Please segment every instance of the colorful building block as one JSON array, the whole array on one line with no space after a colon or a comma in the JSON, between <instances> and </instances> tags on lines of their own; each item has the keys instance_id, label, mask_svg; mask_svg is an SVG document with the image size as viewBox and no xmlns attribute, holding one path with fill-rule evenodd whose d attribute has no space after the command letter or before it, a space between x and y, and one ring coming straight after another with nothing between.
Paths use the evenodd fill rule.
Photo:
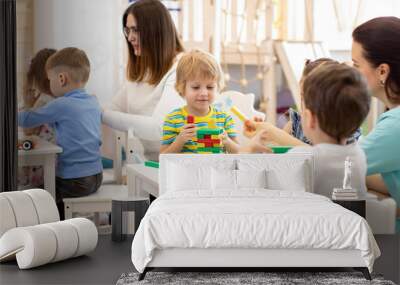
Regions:
<instances>
[{"instance_id":1,"label":"colorful building block","mask_svg":"<svg viewBox=\"0 0 400 285\"><path fill-rule=\"evenodd\" d=\"M194 122L194 116L192 115L188 115L187 118L187 123L189 124L193 124Z\"/></svg>"},{"instance_id":2,"label":"colorful building block","mask_svg":"<svg viewBox=\"0 0 400 285\"><path fill-rule=\"evenodd\" d=\"M201 143L206 143L219 144L221 143L221 139L198 139L198 142Z\"/></svg>"},{"instance_id":3,"label":"colorful building block","mask_svg":"<svg viewBox=\"0 0 400 285\"><path fill-rule=\"evenodd\" d=\"M223 149L219 147L205 147L204 148L200 148L196 149L200 152L211 153L222 153L223 151Z\"/></svg>"},{"instance_id":4,"label":"colorful building block","mask_svg":"<svg viewBox=\"0 0 400 285\"><path fill-rule=\"evenodd\" d=\"M245 121L249 120L236 106L232 106L230 110L231 110L231 112L235 114L241 121L245 122Z\"/></svg>"},{"instance_id":5,"label":"colorful building block","mask_svg":"<svg viewBox=\"0 0 400 285\"><path fill-rule=\"evenodd\" d=\"M223 133L223 129L221 128L209 129L211 128L202 128L198 130L197 131L197 135L219 135Z\"/></svg>"},{"instance_id":6,"label":"colorful building block","mask_svg":"<svg viewBox=\"0 0 400 285\"><path fill-rule=\"evenodd\" d=\"M155 161L154 161L148 160L150 161L145 161L144 165L148 167L159 168L159 162Z\"/></svg>"},{"instance_id":7,"label":"colorful building block","mask_svg":"<svg viewBox=\"0 0 400 285\"><path fill-rule=\"evenodd\" d=\"M281 146L269 145L271 146L267 146L270 147L272 149L273 153L277 153L277 154L281 153L285 153L291 149L293 147L289 146Z\"/></svg>"}]
</instances>

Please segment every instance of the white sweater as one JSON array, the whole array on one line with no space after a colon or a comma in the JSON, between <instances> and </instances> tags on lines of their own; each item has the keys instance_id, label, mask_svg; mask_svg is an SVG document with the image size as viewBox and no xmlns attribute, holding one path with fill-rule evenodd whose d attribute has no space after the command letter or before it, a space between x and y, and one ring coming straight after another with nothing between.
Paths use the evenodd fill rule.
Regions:
<instances>
[{"instance_id":1,"label":"white sweater","mask_svg":"<svg viewBox=\"0 0 400 285\"><path fill-rule=\"evenodd\" d=\"M344 162L346 157L350 157L352 164L352 171L351 184L352 188L357 189L361 195L366 194L366 168L367 166L366 157L364 153L357 143L348 145L322 144L318 144L314 146L296 147L289 152L312 152L314 159L314 193L326 196L331 199L333 188L341 188L343 184L344 172Z\"/></svg>"},{"instance_id":2,"label":"white sweater","mask_svg":"<svg viewBox=\"0 0 400 285\"><path fill-rule=\"evenodd\" d=\"M165 116L174 109L184 105L184 101L175 90L177 61L175 63L156 86L145 83L126 82L118 94L113 98L111 106L104 110L102 119L103 123L115 129L122 131L132 130L135 137L139 138L143 147L147 157L154 159L154 157L159 151L162 133L162 126Z\"/></svg>"}]
</instances>

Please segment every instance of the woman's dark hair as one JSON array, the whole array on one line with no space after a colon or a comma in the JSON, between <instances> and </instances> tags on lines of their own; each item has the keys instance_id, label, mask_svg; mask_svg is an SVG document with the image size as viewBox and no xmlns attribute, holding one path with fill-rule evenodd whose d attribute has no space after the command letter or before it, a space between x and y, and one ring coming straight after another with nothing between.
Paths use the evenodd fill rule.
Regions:
<instances>
[{"instance_id":1,"label":"woman's dark hair","mask_svg":"<svg viewBox=\"0 0 400 285\"><path fill-rule=\"evenodd\" d=\"M361 45L363 50L363 55L372 66L376 68L381 64L387 63L390 68L390 71L384 86L387 97L390 102L396 104L400 103L400 19L396 17L377 17L362 24L355 29L352 34L353 40Z\"/></svg>"},{"instance_id":2,"label":"woman's dark hair","mask_svg":"<svg viewBox=\"0 0 400 285\"><path fill-rule=\"evenodd\" d=\"M50 83L47 77L45 66L47 61L50 56L56 53L55 49L44 48L36 53L36 54L32 59L29 66L27 74L27 84L32 87L35 84L38 89L42 92L49 94L51 94L50 87Z\"/></svg>"},{"instance_id":3,"label":"woman's dark hair","mask_svg":"<svg viewBox=\"0 0 400 285\"><path fill-rule=\"evenodd\" d=\"M350 137L360 126L368 114L370 102L370 98L367 85L361 74L354 68L344 64L330 63L326 63L315 68L305 79L303 85L303 98L305 107L313 113L317 117L319 125L322 131L334 138L339 142L343 139Z\"/></svg>"},{"instance_id":4,"label":"woman's dark hair","mask_svg":"<svg viewBox=\"0 0 400 285\"><path fill-rule=\"evenodd\" d=\"M26 80L24 86L24 99L28 99L26 97L32 96L32 88L35 87L39 92L48 94L52 94L50 88L50 83L47 77L46 68L45 70L46 63L49 57L56 53L55 49L44 48L37 52L31 61L26 75ZM26 104L33 104L35 100L24 100ZM33 107L31 106L24 106L27 107Z\"/></svg>"},{"instance_id":5,"label":"woman's dark hair","mask_svg":"<svg viewBox=\"0 0 400 285\"><path fill-rule=\"evenodd\" d=\"M184 50L169 12L161 2L157 0L140 0L135 2L126 9L123 16L122 23L124 28L126 25L128 15L133 15L136 20L141 52L141 56L136 56L132 46L126 37L129 53L129 57L127 67L127 76L128 80L138 82L146 80L151 84L157 84L172 66L176 55Z\"/></svg>"}]
</instances>

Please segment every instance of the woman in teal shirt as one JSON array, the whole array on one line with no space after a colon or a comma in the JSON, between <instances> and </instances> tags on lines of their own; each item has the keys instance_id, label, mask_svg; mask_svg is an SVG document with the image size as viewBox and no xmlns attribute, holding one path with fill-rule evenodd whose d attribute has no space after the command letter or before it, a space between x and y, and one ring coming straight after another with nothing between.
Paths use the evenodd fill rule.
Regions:
<instances>
[{"instance_id":1,"label":"woman in teal shirt","mask_svg":"<svg viewBox=\"0 0 400 285\"><path fill-rule=\"evenodd\" d=\"M367 188L380 196L391 196L397 202L397 231L400 232L400 19L396 17L380 17L371 20L357 27L353 32L352 58L354 66L365 76L373 96L382 102L389 110L380 115L375 127L360 143L366 154L368 167L367 172Z\"/></svg>"}]
</instances>

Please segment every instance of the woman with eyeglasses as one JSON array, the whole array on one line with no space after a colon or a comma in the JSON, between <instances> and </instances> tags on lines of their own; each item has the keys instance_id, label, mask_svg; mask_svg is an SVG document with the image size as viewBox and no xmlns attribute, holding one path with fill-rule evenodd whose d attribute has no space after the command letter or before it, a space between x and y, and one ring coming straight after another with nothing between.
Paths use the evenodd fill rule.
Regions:
<instances>
[{"instance_id":1,"label":"woman with eyeglasses","mask_svg":"<svg viewBox=\"0 0 400 285\"><path fill-rule=\"evenodd\" d=\"M378 17L364 23L357 27L353 32L352 57L354 66L363 74L367 81L373 95L387 107L388 111L380 115L374 129L359 143L366 154L367 160L367 186L369 190L381 197L391 196L397 202L397 232L400 232L400 153L399 149L400 129L400 18L394 17Z\"/></svg>"},{"instance_id":2,"label":"woman with eyeglasses","mask_svg":"<svg viewBox=\"0 0 400 285\"><path fill-rule=\"evenodd\" d=\"M184 49L178 37L176 29L169 12L159 0L140 0L135 2L126 9L122 19L123 29L128 49L128 59L126 69L126 81L122 89L112 100L111 106L103 111L103 123L115 129L123 131L132 129L135 137L139 138L143 146L146 159L158 159L162 130L162 123L166 114L172 109L182 105L183 101L175 90L176 66L180 54Z\"/></svg>"}]
</instances>

